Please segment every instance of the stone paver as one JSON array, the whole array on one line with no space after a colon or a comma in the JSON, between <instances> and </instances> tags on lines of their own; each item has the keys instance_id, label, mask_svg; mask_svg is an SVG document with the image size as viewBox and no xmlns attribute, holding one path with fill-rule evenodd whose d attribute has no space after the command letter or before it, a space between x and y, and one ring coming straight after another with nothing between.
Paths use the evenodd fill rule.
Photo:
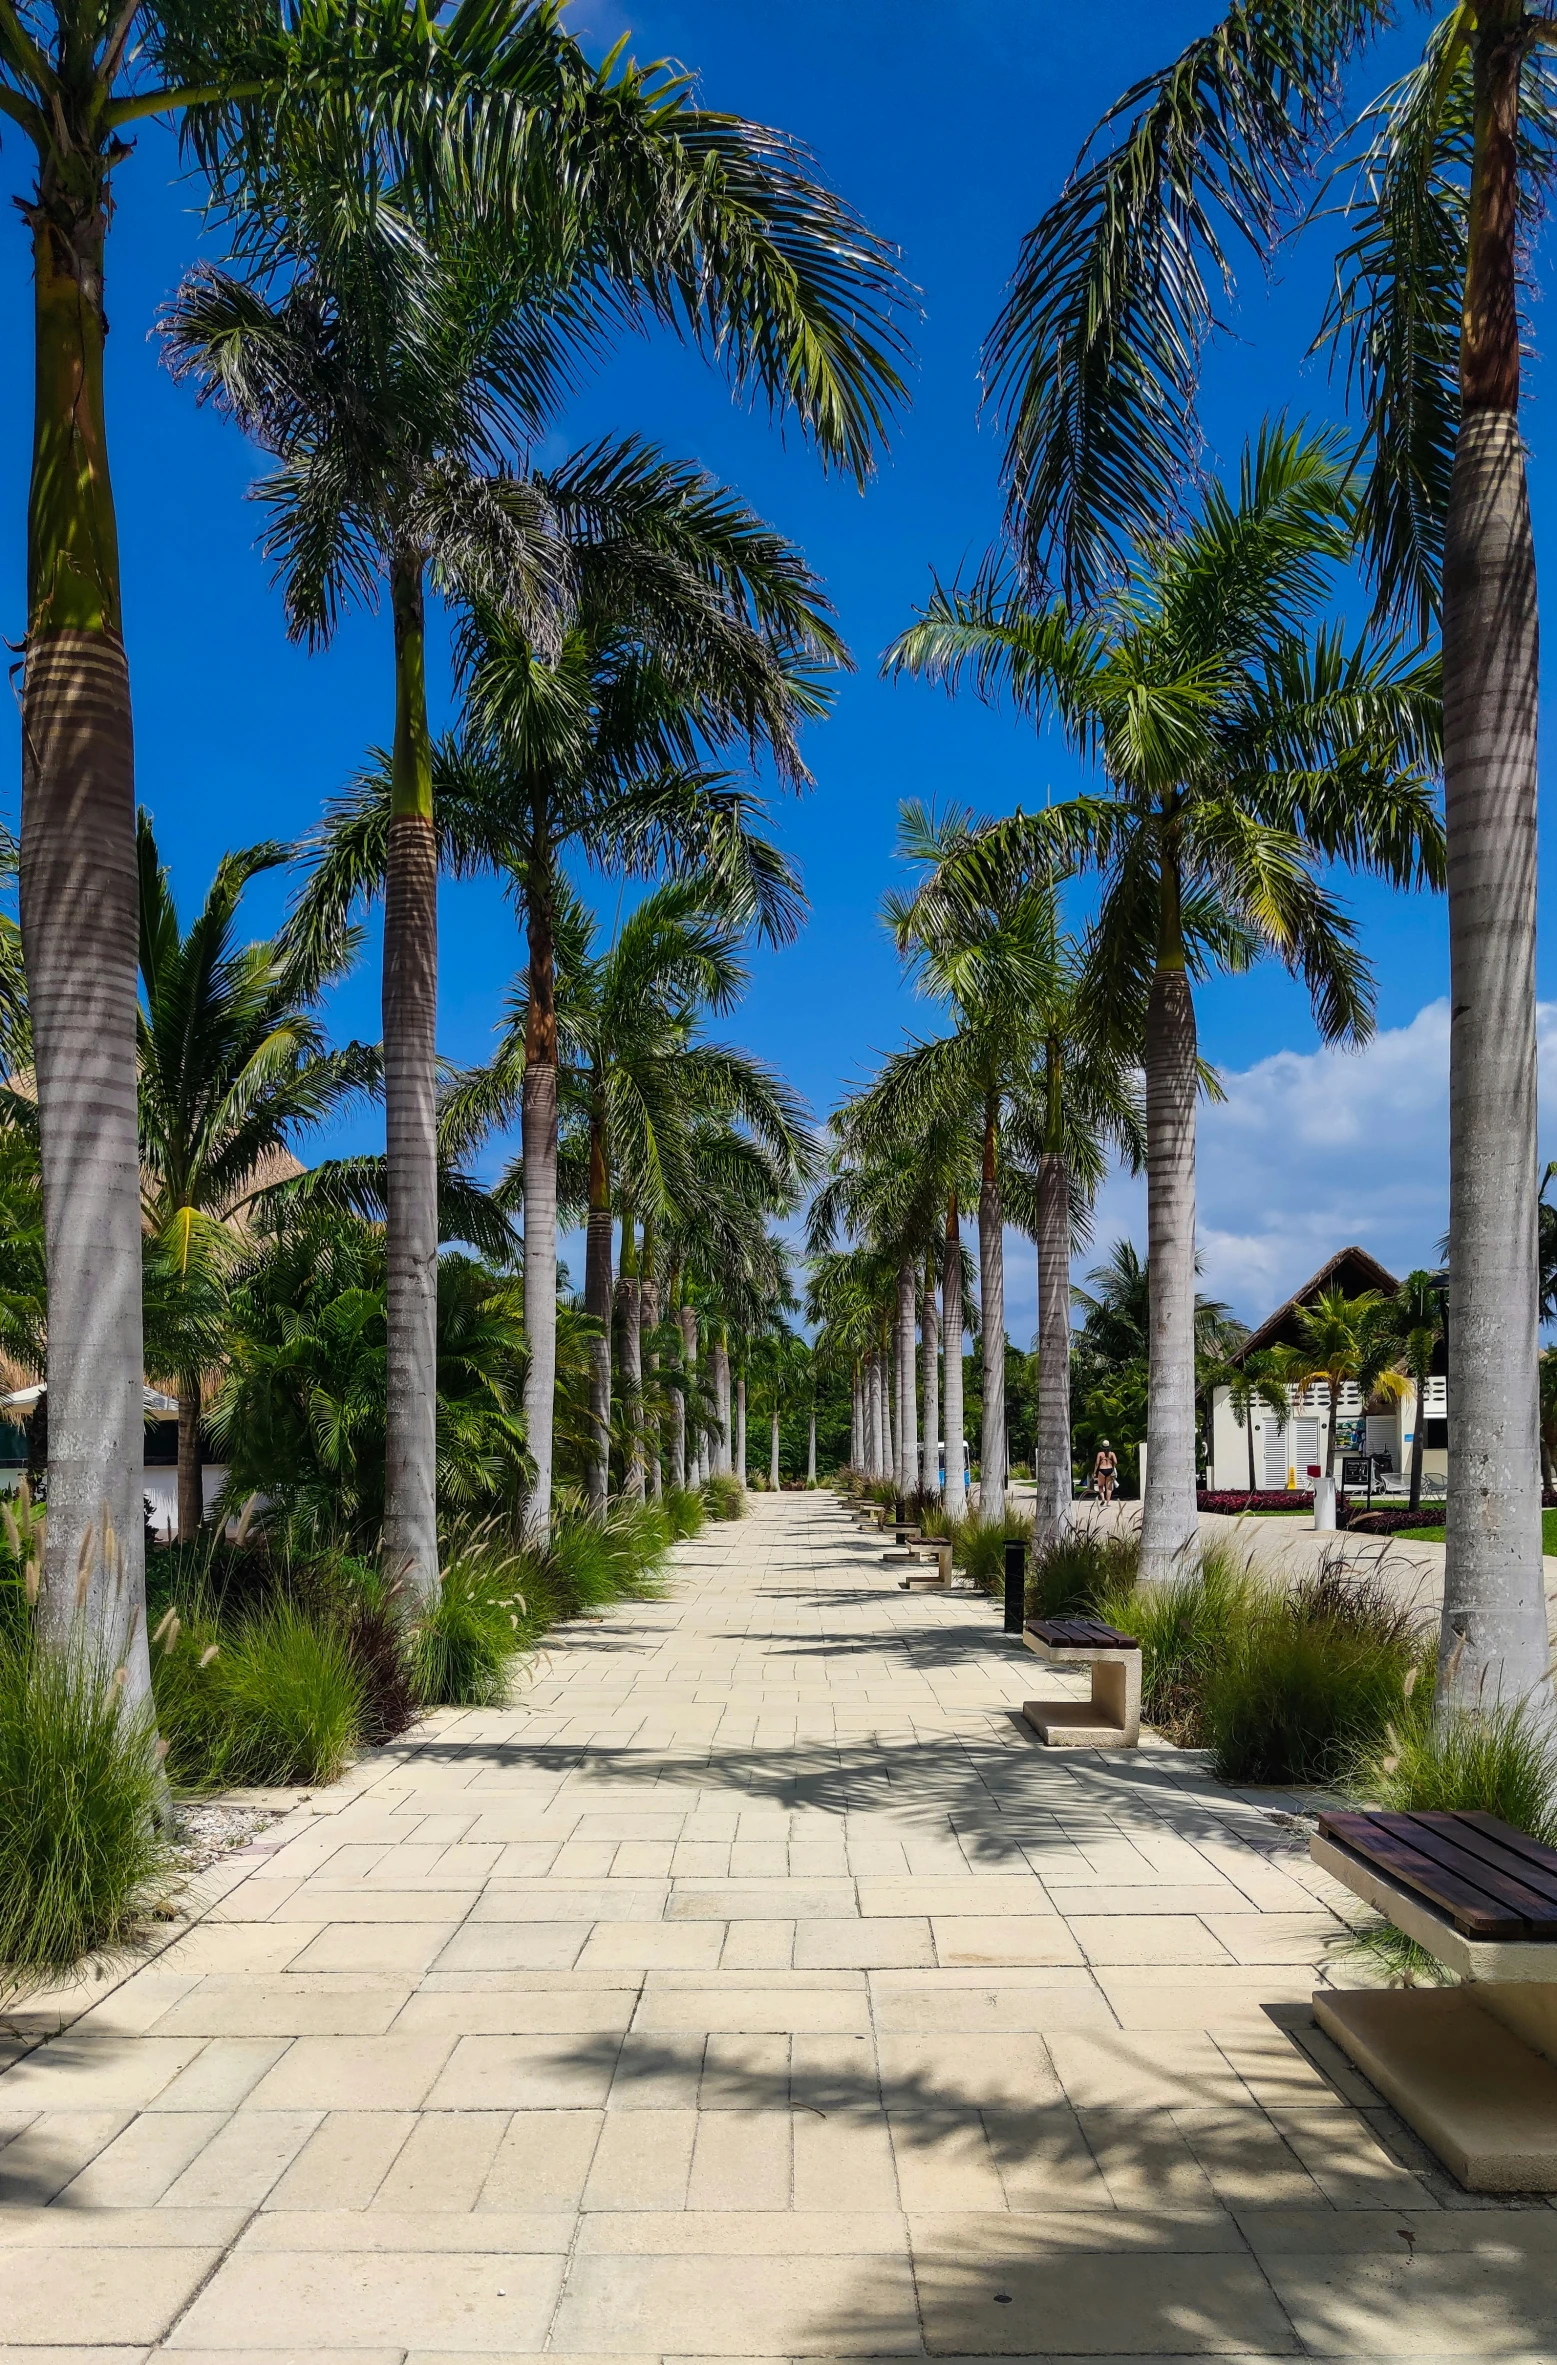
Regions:
<instances>
[{"instance_id":1,"label":"stone paver","mask_svg":"<svg viewBox=\"0 0 1557 2365\"><path fill-rule=\"evenodd\" d=\"M1488 2202L1461 2193L1313 2027L1307 1998L1353 1903L1317 1873L1269 1801L1219 1790L1194 1758L1149 1742L1137 1756L1044 1752L1018 1716L1033 1670L982 1600L905 1594L831 1498L753 1498L750 1516L679 1549L666 1598L560 1634L511 1708L438 1716L287 1817L222 1873L207 1917L124 1983L96 1975L15 2015L19 2056L0 2076L0 2365L140 2365L164 2351L183 2365L445 2365L492 2356L646 2360L919 2357L1529 2360L1557 2355L1557 2223L1547 2201Z\"/></svg>"}]
</instances>

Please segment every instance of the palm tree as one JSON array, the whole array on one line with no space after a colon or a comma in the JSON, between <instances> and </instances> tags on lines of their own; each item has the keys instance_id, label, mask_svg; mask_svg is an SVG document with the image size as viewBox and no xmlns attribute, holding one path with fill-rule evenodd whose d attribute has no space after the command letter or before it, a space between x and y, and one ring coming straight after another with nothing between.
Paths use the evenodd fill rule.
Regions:
<instances>
[{"instance_id":1,"label":"palm tree","mask_svg":"<svg viewBox=\"0 0 1557 2365\"><path fill-rule=\"evenodd\" d=\"M1451 1002L1450 1233L1454 1399L1439 1711L1523 1696L1546 1678L1549 1656L1540 1565L1535 1303L1535 973L1537 594L1520 425L1520 275L1537 249L1523 235L1553 168L1550 22L1517 0L1444 13L1430 30L1421 61L1363 113L1346 237L1320 339L1343 355L1361 415L1366 484L1356 529L1379 609L1425 634L1442 612ZM1312 0L1260 11L1241 4L1119 100L1027 240L985 366L1006 432L1011 521L1031 588L1053 581L1086 602L1137 539L1157 533L1195 473L1201 445L1196 400L1201 352L1230 288L1230 252L1241 241L1263 260L1284 233L1305 169L1335 153L1331 108L1340 74L1389 14Z\"/></svg>"},{"instance_id":2,"label":"palm tree","mask_svg":"<svg viewBox=\"0 0 1557 2365\"><path fill-rule=\"evenodd\" d=\"M1253 1415L1260 1405L1275 1412L1284 1419L1288 1409L1288 1387L1281 1368L1270 1350L1258 1350L1241 1360L1212 1363L1208 1377L1210 1388L1225 1387L1231 1413L1245 1432L1248 1462L1248 1488L1251 1495L1256 1491Z\"/></svg>"},{"instance_id":3,"label":"palm tree","mask_svg":"<svg viewBox=\"0 0 1557 2365\"><path fill-rule=\"evenodd\" d=\"M1041 1547L1057 1542L1070 1523L1073 1488L1070 1404L1072 1240L1085 1236L1090 1208L1113 1151L1138 1172L1146 1146L1132 1061L1119 1053L1118 1031L1097 1008L1098 992L1086 969L1085 948L1062 935L1054 889L1028 890L976 915L969 930L965 908L949 935L933 894L935 875L967 850L975 829L970 815L954 812L937 821L915 805L906 805L900 823L900 851L929 869L929 895L889 898L889 911L900 943L932 948L937 971L948 978L960 969L974 978L1001 962L1016 964L1005 989L1020 1006L1020 1022L1007 1021L1010 1053L1019 1064L1025 1051L1028 1072L1015 1078L1015 1132L1037 1170L1035 1231L1039 1272L1039 1382L1035 1453L1035 1542Z\"/></svg>"},{"instance_id":4,"label":"palm tree","mask_svg":"<svg viewBox=\"0 0 1557 2365\"><path fill-rule=\"evenodd\" d=\"M227 1225L249 1205L257 1187L277 1179L275 1168L299 1132L328 1118L353 1094L377 1086L378 1056L360 1045L330 1052L312 1005L356 953L355 939L346 935L326 962L275 940L236 945L233 927L249 881L287 860L288 848L268 842L223 857L197 918L182 932L167 870L160 860L150 817L142 810L136 835L140 884L140 1134L145 1217L163 1255L163 1296L177 1297L181 1281L203 1300L235 1244ZM189 1325L190 1350L161 1365L150 1341L150 1361L174 1377L178 1390L178 1516L180 1540L192 1539L203 1519L200 1449L202 1367L208 1360L209 1320Z\"/></svg>"},{"instance_id":5,"label":"palm tree","mask_svg":"<svg viewBox=\"0 0 1557 2365\"><path fill-rule=\"evenodd\" d=\"M1424 1411L1427 1385L1436 1353L1445 1336L1443 1276L1418 1267L1407 1274L1386 1310L1387 1325L1416 1392L1409 1485L1409 1508L1414 1514L1420 1507L1425 1431Z\"/></svg>"},{"instance_id":6,"label":"palm tree","mask_svg":"<svg viewBox=\"0 0 1557 2365\"><path fill-rule=\"evenodd\" d=\"M1163 1579L1196 1553L1194 1303L1195 1106L1201 1083L1191 983L1209 965L1238 969L1269 952L1307 983L1325 1040L1364 1041L1372 1027L1371 981L1346 914L1317 872L1321 861L1345 861L1407 884L1442 881L1442 836L1428 777L1437 746L1436 671L1366 634L1350 649L1312 618L1354 529L1355 497L1335 439L1274 427L1245 455L1236 495L1210 486L1193 525L1142 547L1128 586L1092 615L1075 621L1062 604L1038 609L997 579L941 590L886 661L954 687L969 672L984 695L1005 691L1036 719L1053 714L1073 747L1100 764L1108 789L988 826L946 871L937 890L950 912L983 907L1013 880L1094 868L1103 880L1091 957L1121 1054L1144 1050L1151 1330L1147 1485L1142 1528L1142 1574Z\"/></svg>"},{"instance_id":7,"label":"palm tree","mask_svg":"<svg viewBox=\"0 0 1557 2365\"><path fill-rule=\"evenodd\" d=\"M128 1648L127 1703L148 1688L140 1540L140 1242L135 1120L135 857L130 708L104 398L104 261L113 174L146 117L178 118L218 197L268 238L301 184L400 189L443 210L475 190L545 283L594 282L606 308L692 330L722 357L733 379L793 413L825 457L863 476L898 388L892 259L779 134L698 108L680 68L590 63L562 26L559 0L507 0L440 13L402 0L317 0L305 10L78 0L21 9L0 8L0 109L37 152L37 181L24 207L33 243L37 393L28 535L28 636L23 701L23 928L28 939L53 1289L49 1346L56 1419L42 1626L59 1637L75 1617L76 1572L91 1528L99 1546L84 1611L110 1665ZM104 1566L101 1541L111 1527L127 1582Z\"/></svg>"},{"instance_id":8,"label":"palm tree","mask_svg":"<svg viewBox=\"0 0 1557 2365\"><path fill-rule=\"evenodd\" d=\"M1310 1305L1297 1309L1298 1340L1284 1357L1285 1376L1299 1391L1318 1381L1326 1386L1328 1403L1327 1449L1322 1461L1327 1474L1333 1474L1336 1429L1342 1390L1349 1381L1357 1385L1364 1406L1375 1392L1395 1396L1405 1393L1406 1381L1388 1366L1397 1344L1391 1303L1373 1290L1349 1299L1336 1287L1319 1293Z\"/></svg>"}]
</instances>

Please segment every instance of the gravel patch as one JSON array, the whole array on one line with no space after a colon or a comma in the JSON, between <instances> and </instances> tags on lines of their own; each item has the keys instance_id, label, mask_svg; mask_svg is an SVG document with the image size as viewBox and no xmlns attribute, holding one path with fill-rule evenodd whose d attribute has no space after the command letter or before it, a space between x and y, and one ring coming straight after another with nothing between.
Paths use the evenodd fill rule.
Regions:
<instances>
[{"instance_id":1,"label":"gravel patch","mask_svg":"<svg viewBox=\"0 0 1557 2365\"><path fill-rule=\"evenodd\" d=\"M176 1811L176 1840L182 1867L192 1874L205 1870L232 1850L241 1847L279 1819L279 1810L259 1806L202 1802L181 1804Z\"/></svg>"}]
</instances>

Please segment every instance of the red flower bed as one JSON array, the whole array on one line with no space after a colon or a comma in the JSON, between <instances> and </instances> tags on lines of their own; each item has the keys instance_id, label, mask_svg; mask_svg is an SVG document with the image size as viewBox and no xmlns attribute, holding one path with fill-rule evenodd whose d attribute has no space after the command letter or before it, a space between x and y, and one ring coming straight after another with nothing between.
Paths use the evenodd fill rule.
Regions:
<instances>
[{"instance_id":1,"label":"red flower bed","mask_svg":"<svg viewBox=\"0 0 1557 2365\"><path fill-rule=\"evenodd\" d=\"M1200 1511L1234 1515L1249 1511L1312 1510L1313 1490L1271 1490L1250 1492L1246 1490L1201 1490L1197 1495L1197 1507Z\"/></svg>"}]
</instances>

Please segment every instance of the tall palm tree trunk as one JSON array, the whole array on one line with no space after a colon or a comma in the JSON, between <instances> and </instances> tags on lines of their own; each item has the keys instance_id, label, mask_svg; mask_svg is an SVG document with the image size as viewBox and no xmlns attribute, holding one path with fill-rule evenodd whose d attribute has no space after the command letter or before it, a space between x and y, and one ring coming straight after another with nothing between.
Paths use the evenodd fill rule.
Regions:
<instances>
[{"instance_id":1,"label":"tall palm tree trunk","mask_svg":"<svg viewBox=\"0 0 1557 2365\"><path fill-rule=\"evenodd\" d=\"M1244 1424L1246 1433L1248 1468L1248 1489L1251 1495L1256 1489L1254 1450L1254 1426L1253 1405L1252 1400L1246 1410Z\"/></svg>"},{"instance_id":2,"label":"tall palm tree trunk","mask_svg":"<svg viewBox=\"0 0 1557 2365\"><path fill-rule=\"evenodd\" d=\"M1538 1688L1551 1713L1540 1518L1535 987L1538 646L1537 584L1519 422L1519 329L1516 278L1519 77L1524 54L1522 7L1496 1L1478 12L1474 175L1460 362L1462 414L1446 522L1443 580L1444 746L1450 954L1450 1340L1447 1541L1437 1712L1514 1700Z\"/></svg>"},{"instance_id":3,"label":"tall palm tree trunk","mask_svg":"<svg viewBox=\"0 0 1557 2365\"><path fill-rule=\"evenodd\" d=\"M197 1540L204 1518L202 1454L201 1443L202 1394L200 1379L196 1376L181 1383L178 1400L177 1463L177 1524L180 1544Z\"/></svg>"},{"instance_id":4,"label":"tall palm tree trunk","mask_svg":"<svg viewBox=\"0 0 1557 2365\"><path fill-rule=\"evenodd\" d=\"M944 1370L944 1456L943 1507L948 1520L960 1521L967 1514L963 1463L964 1435L962 1257L957 1195L949 1196L942 1278L942 1323Z\"/></svg>"},{"instance_id":5,"label":"tall palm tree trunk","mask_svg":"<svg viewBox=\"0 0 1557 2365\"><path fill-rule=\"evenodd\" d=\"M1003 1273L1003 1227L996 1155L995 1115L986 1112L979 1214L983 1400L981 1432L980 1518L986 1521L1002 1521L1005 1511L1005 1347Z\"/></svg>"},{"instance_id":6,"label":"tall palm tree trunk","mask_svg":"<svg viewBox=\"0 0 1557 2365\"><path fill-rule=\"evenodd\" d=\"M590 1507L598 1514L606 1510L610 1480L610 1425L612 1378L611 1313L614 1292L611 1194L602 1117L592 1119L590 1134L589 1198L585 1258L585 1311L599 1326L599 1335L589 1341L590 1376L589 1403L593 1447L585 1474Z\"/></svg>"},{"instance_id":7,"label":"tall palm tree trunk","mask_svg":"<svg viewBox=\"0 0 1557 2365\"><path fill-rule=\"evenodd\" d=\"M36 205L25 209L33 240L36 347L34 438L28 516L28 632L23 683L21 910L38 1097L48 1289L49 1509L38 1617L40 1634L58 1650L78 1636L105 1670L123 1665L126 1707L138 1707L151 1693L144 1610L142 1256L136 1060L138 900L130 689L122 635L116 529L103 414L103 188L79 196L46 164Z\"/></svg>"},{"instance_id":8,"label":"tall palm tree trunk","mask_svg":"<svg viewBox=\"0 0 1557 2365\"><path fill-rule=\"evenodd\" d=\"M554 923L551 877L543 857L533 863L527 898L529 985L521 1114L524 1203L524 1309L528 1351L523 1397L527 1446L534 1474L524 1508L523 1531L527 1541L544 1544L550 1536L556 1367L556 1333L558 1088Z\"/></svg>"},{"instance_id":9,"label":"tall palm tree trunk","mask_svg":"<svg viewBox=\"0 0 1557 2365\"><path fill-rule=\"evenodd\" d=\"M881 1398L882 1444L880 1475L882 1479L895 1484L897 1471L893 1400L898 1383L898 1366L891 1349L888 1323L883 1321L880 1357L882 1377L880 1394Z\"/></svg>"},{"instance_id":10,"label":"tall palm tree trunk","mask_svg":"<svg viewBox=\"0 0 1557 2365\"><path fill-rule=\"evenodd\" d=\"M645 1477L642 1416L641 1281L637 1271L624 1271L621 1281L623 1356L623 1392L628 1441L626 1453L625 1491L630 1500L642 1502L645 1492ZM631 1216L624 1219L624 1265L631 1262L627 1234L631 1224Z\"/></svg>"},{"instance_id":11,"label":"tall palm tree trunk","mask_svg":"<svg viewBox=\"0 0 1557 2365\"><path fill-rule=\"evenodd\" d=\"M697 1322L695 1309L684 1304L677 1308L676 1316L681 1338L682 1384L677 1393L673 1450L673 1466L678 1487L686 1487L689 1481L695 1483L695 1442L689 1459L688 1403L696 1365Z\"/></svg>"},{"instance_id":12,"label":"tall palm tree trunk","mask_svg":"<svg viewBox=\"0 0 1557 2365\"><path fill-rule=\"evenodd\" d=\"M653 1499L660 1500L663 1492L662 1441L661 1413L659 1407L659 1380L661 1357L657 1347L651 1347L647 1357L648 1391L655 1399L655 1410L645 1416L643 1432L649 1490ZM659 1287L653 1273L652 1225L647 1220L644 1229L644 1274L640 1284L642 1326L652 1339L659 1329Z\"/></svg>"},{"instance_id":13,"label":"tall palm tree trunk","mask_svg":"<svg viewBox=\"0 0 1557 2365\"><path fill-rule=\"evenodd\" d=\"M721 1324L713 1349L713 1374L716 1416L716 1433L713 1449L713 1471L719 1475L730 1475L732 1466L731 1376L726 1330Z\"/></svg>"},{"instance_id":14,"label":"tall palm tree trunk","mask_svg":"<svg viewBox=\"0 0 1557 2365\"><path fill-rule=\"evenodd\" d=\"M814 1396L809 1409L807 1467L806 1477L808 1488L816 1484L816 1412Z\"/></svg>"},{"instance_id":15,"label":"tall palm tree trunk","mask_svg":"<svg viewBox=\"0 0 1557 2365\"><path fill-rule=\"evenodd\" d=\"M433 817L431 749L426 700L422 560L419 552L399 551L393 565L396 715L386 881L382 998L386 1126L386 1446L384 1552L386 1567L411 1604L430 1599L437 1591L439 1568L436 1501L437 1220L436 1057L438 860Z\"/></svg>"},{"instance_id":16,"label":"tall palm tree trunk","mask_svg":"<svg viewBox=\"0 0 1557 2365\"><path fill-rule=\"evenodd\" d=\"M898 1271L898 1349L901 1378L898 1450L899 1491L906 1497L913 1493L918 1483L917 1382L916 1361L916 1277L914 1261L905 1258Z\"/></svg>"},{"instance_id":17,"label":"tall palm tree trunk","mask_svg":"<svg viewBox=\"0 0 1557 2365\"><path fill-rule=\"evenodd\" d=\"M1183 1572L1198 1561L1198 1521L1195 1494L1195 1375L1194 1343L1196 1026L1175 908L1163 927L1168 949L1158 957L1149 998L1145 1034L1149 1291L1148 1458L1139 1568L1142 1581L1159 1581ZM1176 902L1176 879L1164 880L1164 903Z\"/></svg>"},{"instance_id":18,"label":"tall palm tree trunk","mask_svg":"<svg viewBox=\"0 0 1557 2365\"><path fill-rule=\"evenodd\" d=\"M851 1377L851 1468L864 1469L864 1452L863 1385L860 1373L856 1368Z\"/></svg>"},{"instance_id":19,"label":"tall palm tree trunk","mask_svg":"<svg viewBox=\"0 0 1557 2365\"><path fill-rule=\"evenodd\" d=\"M923 1370L924 1431L921 1443L921 1490L928 1499L937 1492L939 1481L937 1454L940 1426L938 1353L939 1349L935 1267L933 1257L926 1257L921 1322Z\"/></svg>"},{"instance_id":20,"label":"tall palm tree trunk","mask_svg":"<svg viewBox=\"0 0 1557 2365\"><path fill-rule=\"evenodd\" d=\"M780 1491L780 1422L779 1413L775 1406L771 1414L769 1483L774 1492Z\"/></svg>"},{"instance_id":21,"label":"tall palm tree trunk","mask_svg":"<svg viewBox=\"0 0 1557 2365\"><path fill-rule=\"evenodd\" d=\"M1413 1514L1420 1510L1424 1446L1424 1422L1426 1373L1415 1375L1416 1396L1414 1409L1408 1508Z\"/></svg>"},{"instance_id":22,"label":"tall palm tree trunk","mask_svg":"<svg viewBox=\"0 0 1557 2365\"><path fill-rule=\"evenodd\" d=\"M867 1365L866 1382L867 1470L872 1482L880 1481L882 1473L881 1378L879 1359L873 1352Z\"/></svg>"},{"instance_id":23,"label":"tall palm tree trunk","mask_svg":"<svg viewBox=\"0 0 1557 2365\"><path fill-rule=\"evenodd\" d=\"M747 1485L747 1384L745 1374L741 1372L736 1381L736 1474L743 1491Z\"/></svg>"},{"instance_id":24,"label":"tall palm tree trunk","mask_svg":"<svg viewBox=\"0 0 1557 2365\"><path fill-rule=\"evenodd\" d=\"M1069 1171L1065 1155L1051 1150L1040 1159L1037 1222L1037 1251L1039 1294L1038 1413L1035 1442L1035 1545L1039 1548L1059 1542L1071 1523L1073 1489L1070 1402L1071 1307Z\"/></svg>"}]
</instances>

